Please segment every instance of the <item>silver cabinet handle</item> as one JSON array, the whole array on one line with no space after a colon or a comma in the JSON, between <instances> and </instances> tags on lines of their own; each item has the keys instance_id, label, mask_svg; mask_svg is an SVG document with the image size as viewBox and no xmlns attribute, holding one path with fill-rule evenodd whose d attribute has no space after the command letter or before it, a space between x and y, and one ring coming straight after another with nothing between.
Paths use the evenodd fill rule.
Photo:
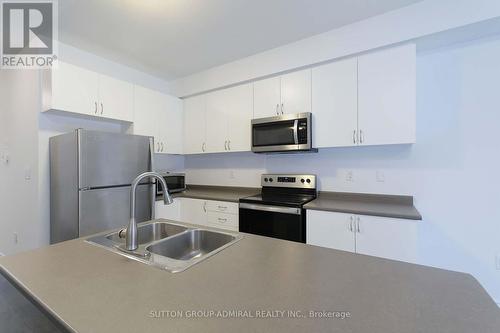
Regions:
<instances>
[{"instance_id":1,"label":"silver cabinet handle","mask_svg":"<svg viewBox=\"0 0 500 333\"><path fill-rule=\"evenodd\" d=\"M103 112L103 103L102 102L100 103L101 107L101 113L100 113L102 116Z\"/></svg>"},{"instance_id":2,"label":"silver cabinet handle","mask_svg":"<svg viewBox=\"0 0 500 333\"><path fill-rule=\"evenodd\" d=\"M161 143L161 150L163 153L164 149L164 145L162 141Z\"/></svg>"},{"instance_id":3,"label":"silver cabinet handle","mask_svg":"<svg viewBox=\"0 0 500 333\"><path fill-rule=\"evenodd\" d=\"M359 142L362 144L364 141L363 131L361 130L358 132L360 133L359 136Z\"/></svg>"},{"instance_id":4,"label":"silver cabinet handle","mask_svg":"<svg viewBox=\"0 0 500 333\"><path fill-rule=\"evenodd\" d=\"M227 146L229 151L230 149L231 151L230 142L232 141L228 140Z\"/></svg>"},{"instance_id":5,"label":"silver cabinet handle","mask_svg":"<svg viewBox=\"0 0 500 333\"><path fill-rule=\"evenodd\" d=\"M284 112L284 103L281 103L281 113L283 116Z\"/></svg>"},{"instance_id":6,"label":"silver cabinet handle","mask_svg":"<svg viewBox=\"0 0 500 333\"><path fill-rule=\"evenodd\" d=\"M226 151L228 150L227 145L227 139L224 144L224 147Z\"/></svg>"},{"instance_id":7,"label":"silver cabinet handle","mask_svg":"<svg viewBox=\"0 0 500 333\"><path fill-rule=\"evenodd\" d=\"M356 136L356 132L358 131L354 130L353 133L353 143L356 144L357 143Z\"/></svg>"},{"instance_id":8,"label":"silver cabinet handle","mask_svg":"<svg viewBox=\"0 0 500 333\"><path fill-rule=\"evenodd\" d=\"M220 206L219 204L218 208L222 210L224 210L228 208L224 206Z\"/></svg>"},{"instance_id":9,"label":"silver cabinet handle","mask_svg":"<svg viewBox=\"0 0 500 333\"><path fill-rule=\"evenodd\" d=\"M357 217L357 230L355 230L359 233L361 233L360 224L360 217Z\"/></svg>"},{"instance_id":10,"label":"silver cabinet handle","mask_svg":"<svg viewBox=\"0 0 500 333\"><path fill-rule=\"evenodd\" d=\"M279 115L279 104L280 103L276 104L276 115Z\"/></svg>"},{"instance_id":11,"label":"silver cabinet handle","mask_svg":"<svg viewBox=\"0 0 500 333\"><path fill-rule=\"evenodd\" d=\"M98 104L99 103L95 102L95 108L94 113L97 114L98 112Z\"/></svg>"},{"instance_id":12,"label":"silver cabinet handle","mask_svg":"<svg viewBox=\"0 0 500 333\"><path fill-rule=\"evenodd\" d=\"M353 232L353 216L350 216L350 221L348 230L351 232Z\"/></svg>"},{"instance_id":13,"label":"silver cabinet handle","mask_svg":"<svg viewBox=\"0 0 500 333\"><path fill-rule=\"evenodd\" d=\"M218 218L218 221L223 222L227 222L227 219L225 218Z\"/></svg>"},{"instance_id":14,"label":"silver cabinet handle","mask_svg":"<svg viewBox=\"0 0 500 333\"><path fill-rule=\"evenodd\" d=\"M205 142L203 142L202 147L202 151L205 152L205 146L206 146Z\"/></svg>"},{"instance_id":15,"label":"silver cabinet handle","mask_svg":"<svg viewBox=\"0 0 500 333\"><path fill-rule=\"evenodd\" d=\"M207 207L206 209L207 202L205 201L203 205L203 208L204 212L207 212Z\"/></svg>"},{"instance_id":16,"label":"silver cabinet handle","mask_svg":"<svg viewBox=\"0 0 500 333\"><path fill-rule=\"evenodd\" d=\"M160 144L158 141L157 146L157 147L156 151L159 152L160 152Z\"/></svg>"}]
</instances>

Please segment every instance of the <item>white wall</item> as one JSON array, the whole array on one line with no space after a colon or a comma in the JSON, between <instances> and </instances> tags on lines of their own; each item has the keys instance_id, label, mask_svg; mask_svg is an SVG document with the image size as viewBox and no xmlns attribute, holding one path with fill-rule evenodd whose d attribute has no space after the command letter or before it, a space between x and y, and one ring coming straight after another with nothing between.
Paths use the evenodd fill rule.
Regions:
<instances>
[{"instance_id":1,"label":"white wall","mask_svg":"<svg viewBox=\"0 0 500 333\"><path fill-rule=\"evenodd\" d=\"M500 0L425 0L411 5L357 22L314 36L206 70L174 81L171 85L172 92L181 97L195 94L235 84L324 62L391 45L445 32L452 29L459 30L461 35L468 35L465 30L455 29L487 21L500 16ZM484 27L476 27L472 30L481 29L492 30L491 24ZM496 27L494 30L498 31L499 22L495 22ZM455 40L458 36L448 36Z\"/></svg>"},{"instance_id":2,"label":"white wall","mask_svg":"<svg viewBox=\"0 0 500 333\"><path fill-rule=\"evenodd\" d=\"M9 254L18 251L38 247L43 243L42 237L43 227L38 218L38 195L37 124L39 96L38 72L31 70L0 70L0 253ZM18 243L14 243L14 233L18 234ZM10 156L7 164L1 157ZM31 179L25 179L28 173Z\"/></svg>"},{"instance_id":3,"label":"white wall","mask_svg":"<svg viewBox=\"0 0 500 333\"><path fill-rule=\"evenodd\" d=\"M498 128L500 123L500 39L489 39L419 54L417 62L417 143L412 145L327 149L315 154L285 155L255 155L250 153L206 156L188 156L185 161L189 183L249 186L259 186L259 174L263 172L308 172L318 174L321 190L400 194L407 194L415 196L415 204L425 220L420 223L419 236L420 260L423 264L472 273L499 303L500 299L500 271L495 270L495 254L500 255L500 159L500 136ZM348 170L353 170L354 181L347 182L345 175ZM384 173L385 182L376 182L376 171ZM235 179L230 178L232 171Z\"/></svg>"},{"instance_id":4,"label":"white wall","mask_svg":"<svg viewBox=\"0 0 500 333\"><path fill-rule=\"evenodd\" d=\"M40 95L39 72L30 70L0 70L0 157L5 150L10 152L10 163L6 165L0 161L0 253L9 254L49 244L50 208L49 149L48 140L52 136L82 128L114 132L130 132L130 126L124 123L101 121L52 114L40 113ZM124 66L64 44L60 44L59 51L61 60L127 81L164 92L168 92L168 83L162 80L128 67ZM156 170L182 170L184 166L183 156L156 156ZM27 168L31 169L32 176L30 181L24 181L24 173ZM14 244L14 231L18 234L18 243Z\"/></svg>"}]
</instances>

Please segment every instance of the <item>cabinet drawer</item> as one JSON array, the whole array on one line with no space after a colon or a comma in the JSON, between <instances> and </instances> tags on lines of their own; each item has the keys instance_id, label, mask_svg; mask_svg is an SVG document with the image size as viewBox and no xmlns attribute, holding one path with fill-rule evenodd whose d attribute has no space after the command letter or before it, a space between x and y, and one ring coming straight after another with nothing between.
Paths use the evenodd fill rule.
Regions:
<instances>
[{"instance_id":1,"label":"cabinet drawer","mask_svg":"<svg viewBox=\"0 0 500 333\"><path fill-rule=\"evenodd\" d=\"M209 210L207 218L208 224L208 225L214 227L221 228L234 231L238 231L238 215L228 214L224 213L210 212Z\"/></svg>"},{"instance_id":2,"label":"cabinet drawer","mask_svg":"<svg viewBox=\"0 0 500 333\"><path fill-rule=\"evenodd\" d=\"M207 200L207 211L212 212L218 212L230 214L238 214L239 205L236 203L220 201L213 201L209 200L208 202Z\"/></svg>"}]
</instances>

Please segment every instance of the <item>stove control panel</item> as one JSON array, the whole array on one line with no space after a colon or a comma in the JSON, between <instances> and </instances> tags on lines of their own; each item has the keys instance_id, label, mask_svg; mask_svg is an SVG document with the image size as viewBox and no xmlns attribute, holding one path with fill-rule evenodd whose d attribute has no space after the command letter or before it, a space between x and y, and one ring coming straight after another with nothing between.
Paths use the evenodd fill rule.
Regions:
<instances>
[{"instance_id":1,"label":"stove control panel","mask_svg":"<svg viewBox=\"0 0 500 333\"><path fill-rule=\"evenodd\" d=\"M301 188L309 188L316 189L316 175L288 174L263 174L261 177L261 185L269 187L278 187Z\"/></svg>"}]
</instances>

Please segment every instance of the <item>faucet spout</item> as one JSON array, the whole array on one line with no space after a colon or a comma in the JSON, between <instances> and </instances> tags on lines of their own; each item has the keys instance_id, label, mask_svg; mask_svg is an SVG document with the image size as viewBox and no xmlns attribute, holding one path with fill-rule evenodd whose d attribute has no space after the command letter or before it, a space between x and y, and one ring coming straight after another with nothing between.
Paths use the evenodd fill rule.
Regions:
<instances>
[{"instance_id":1,"label":"faucet spout","mask_svg":"<svg viewBox=\"0 0 500 333\"><path fill-rule=\"evenodd\" d=\"M135 217L135 213L136 193L137 187L142 180L146 178L154 178L161 183L163 191L163 200L165 205L173 204L173 200L170 194L169 194L167 185L163 177L159 174L155 172L146 172L141 174L135 178L131 185L130 200L130 218L128 226L126 230L126 250L130 251L134 251L138 249L137 228L137 223Z\"/></svg>"}]
</instances>

